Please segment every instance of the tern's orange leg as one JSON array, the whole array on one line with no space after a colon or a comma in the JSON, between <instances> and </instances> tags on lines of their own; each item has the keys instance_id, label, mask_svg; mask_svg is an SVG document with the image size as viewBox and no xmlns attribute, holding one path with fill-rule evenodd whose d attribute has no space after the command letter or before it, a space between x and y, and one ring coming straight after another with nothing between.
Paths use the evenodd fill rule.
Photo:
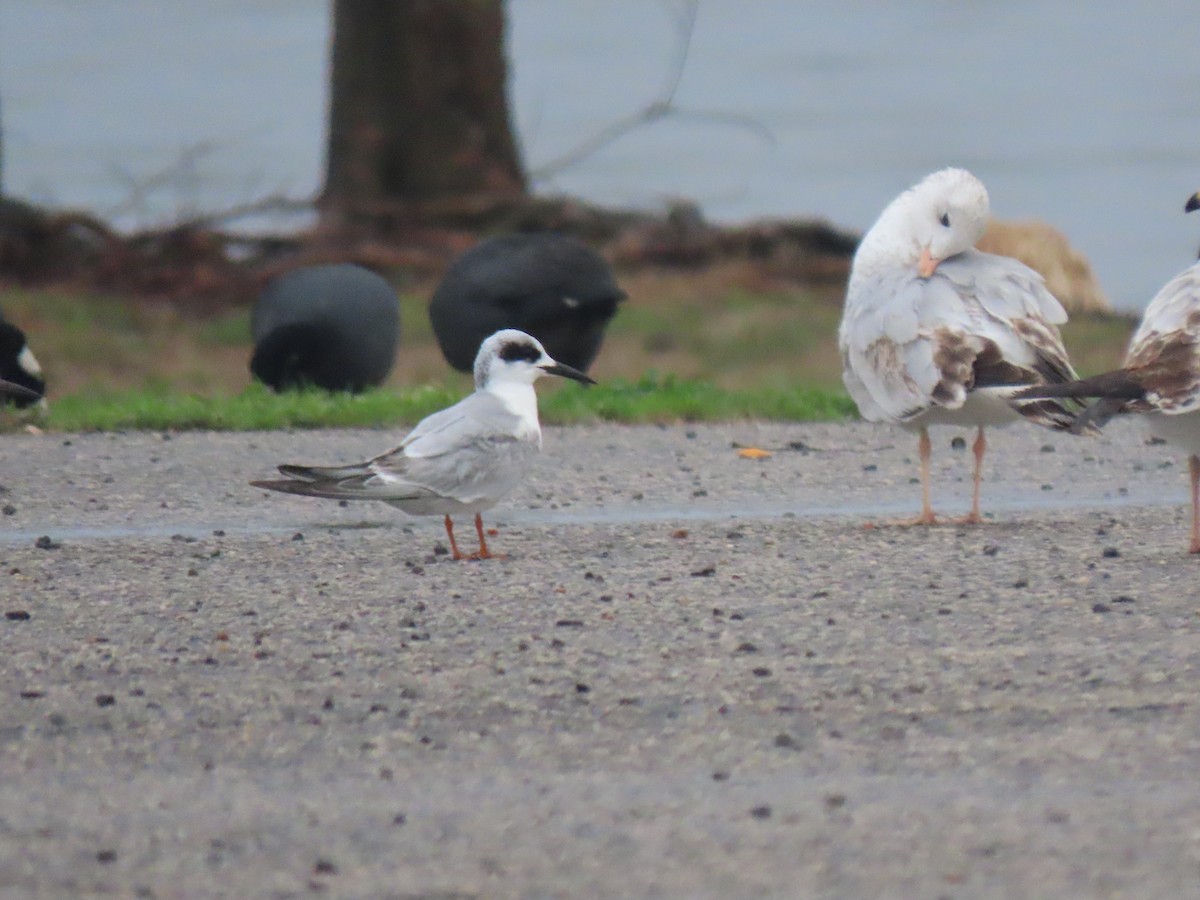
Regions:
<instances>
[{"instance_id":1,"label":"tern's orange leg","mask_svg":"<svg viewBox=\"0 0 1200 900\"><path fill-rule=\"evenodd\" d=\"M1200 457L1192 454L1189 458L1189 471L1191 479L1192 517L1191 539L1189 553L1200 553Z\"/></svg>"},{"instance_id":2,"label":"tern's orange leg","mask_svg":"<svg viewBox=\"0 0 1200 900\"><path fill-rule=\"evenodd\" d=\"M451 547L453 560L461 560L467 558L461 554L457 546L453 531L453 525L450 515L446 514L444 519L444 523Z\"/></svg>"},{"instance_id":3,"label":"tern's orange leg","mask_svg":"<svg viewBox=\"0 0 1200 900\"><path fill-rule=\"evenodd\" d=\"M487 541L484 537L484 518L476 511L475 518L475 534L479 534L479 559L492 559L492 554L487 552Z\"/></svg>"},{"instance_id":4,"label":"tern's orange leg","mask_svg":"<svg viewBox=\"0 0 1200 900\"><path fill-rule=\"evenodd\" d=\"M486 543L481 513L476 513L475 518L475 525L479 541L480 547L477 558L482 559L499 558L490 553Z\"/></svg>"}]
</instances>

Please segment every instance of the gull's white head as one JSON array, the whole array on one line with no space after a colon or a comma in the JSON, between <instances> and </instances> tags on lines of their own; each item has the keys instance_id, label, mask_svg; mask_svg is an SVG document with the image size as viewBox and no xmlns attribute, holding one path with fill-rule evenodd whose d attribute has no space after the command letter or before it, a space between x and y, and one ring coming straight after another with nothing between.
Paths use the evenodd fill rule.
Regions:
<instances>
[{"instance_id":1,"label":"gull's white head","mask_svg":"<svg viewBox=\"0 0 1200 900\"><path fill-rule=\"evenodd\" d=\"M589 384L595 383L590 377L574 368L557 362L547 354L541 343L534 337L515 329L504 329L490 336L481 345L474 362L474 377L476 389L483 390L500 383L532 385L537 379L545 375L557 375Z\"/></svg>"},{"instance_id":2,"label":"gull's white head","mask_svg":"<svg viewBox=\"0 0 1200 900\"><path fill-rule=\"evenodd\" d=\"M974 247L986 229L989 216L989 201L986 189L980 180L964 169L948 168L930 175L892 201L865 236L856 255L854 267L882 263L914 267L920 276L926 278L932 276L940 262Z\"/></svg>"}]
</instances>

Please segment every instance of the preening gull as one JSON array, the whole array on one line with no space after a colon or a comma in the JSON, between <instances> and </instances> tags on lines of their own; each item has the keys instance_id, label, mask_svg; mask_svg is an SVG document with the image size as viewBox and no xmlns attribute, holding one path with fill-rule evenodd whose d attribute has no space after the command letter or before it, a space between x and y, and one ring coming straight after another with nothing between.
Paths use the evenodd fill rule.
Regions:
<instances>
[{"instance_id":1,"label":"preening gull","mask_svg":"<svg viewBox=\"0 0 1200 900\"><path fill-rule=\"evenodd\" d=\"M930 505L930 425L947 425L977 428L972 511L962 522L980 523L980 487L987 426L1002 426L1022 418L1056 429L1068 429L1074 418L1073 400L1051 400L1017 403L1011 397L1022 386L1075 380L1057 327L1068 319L1062 305L1046 290L1042 277L1019 261L974 250L988 223L989 201L984 184L964 169L949 168L932 174L891 202L863 238L854 258L839 335L844 382L865 420L898 424L919 433L923 512L908 524L934 524L937 520Z\"/></svg>"}]
</instances>

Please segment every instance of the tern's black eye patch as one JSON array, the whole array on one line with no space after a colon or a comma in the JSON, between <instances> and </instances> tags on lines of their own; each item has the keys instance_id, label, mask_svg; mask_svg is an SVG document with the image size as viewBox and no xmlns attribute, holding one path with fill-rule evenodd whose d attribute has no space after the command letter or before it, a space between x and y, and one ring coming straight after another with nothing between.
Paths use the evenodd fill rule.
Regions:
<instances>
[{"instance_id":1,"label":"tern's black eye patch","mask_svg":"<svg viewBox=\"0 0 1200 900\"><path fill-rule=\"evenodd\" d=\"M946 227L950 227L950 219L948 213L943 213L940 218L940 222L942 226Z\"/></svg>"},{"instance_id":2,"label":"tern's black eye patch","mask_svg":"<svg viewBox=\"0 0 1200 900\"><path fill-rule=\"evenodd\" d=\"M531 343L523 341L504 342L499 351L499 358L507 363L522 360L532 363L538 362L542 355L538 348Z\"/></svg>"}]
</instances>

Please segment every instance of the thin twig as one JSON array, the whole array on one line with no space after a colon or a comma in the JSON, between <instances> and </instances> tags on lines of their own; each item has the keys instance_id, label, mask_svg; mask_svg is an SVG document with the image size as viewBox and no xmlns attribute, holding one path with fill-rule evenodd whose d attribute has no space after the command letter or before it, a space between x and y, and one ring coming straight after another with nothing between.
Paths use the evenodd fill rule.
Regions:
<instances>
[{"instance_id":1,"label":"thin twig","mask_svg":"<svg viewBox=\"0 0 1200 900\"><path fill-rule=\"evenodd\" d=\"M685 71L692 40L700 0L686 0L676 20L676 46L663 88L658 97L641 109L611 123L567 152L530 171L529 176L533 182L546 181L568 168L591 156L638 128L672 116L704 120L746 129L768 143L774 143L774 136L768 128L751 118L737 114L713 111L683 110L675 106L674 101Z\"/></svg>"},{"instance_id":2,"label":"thin twig","mask_svg":"<svg viewBox=\"0 0 1200 900\"><path fill-rule=\"evenodd\" d=\"M224 209L206 213L202 213L186 219L179 220L169 227L180 229L207 229L219 225L225 225L236 220L265 213L292 213L312 210L316 204L312 198L298 199L279 194L273 194Z\"/></svg>"}]
</instances>

